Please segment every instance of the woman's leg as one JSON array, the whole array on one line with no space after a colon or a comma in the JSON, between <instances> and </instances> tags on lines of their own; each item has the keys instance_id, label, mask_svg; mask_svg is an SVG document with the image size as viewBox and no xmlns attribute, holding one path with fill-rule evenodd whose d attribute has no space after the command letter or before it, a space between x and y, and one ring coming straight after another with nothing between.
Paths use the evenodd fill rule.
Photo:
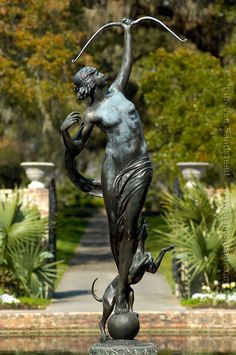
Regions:
<instances>
[{"instance_id":1,"label":"woman's leg","mask_svg":"<svg viewBox=\"0 0 236 355\"><path fill-rule=\"evenodd\" d=\"M117 214L118 210L118 206L117 204L118 202L115 196L115 192L111 191L111 188L108 189L108 188L104 182L103 183L103 195L106 211L108 222L110 241L111 250L116 264L118 269L119 269L119 257L120 243L117 226L117 222L118 218Z\"/></svg>"},{"instance_id":2,"label":"woman's leg","mask_svg":"<svg viewBox=\"0 0 236 355\"><path fill-rule=\"evenodd\" d=\"M127 204L123 214L123 236L120 244L119 257L119 278L116 296L116 304L115 313L123 313L128 312L128 306L126 302L125 296L125 292L128 284L128 276L133 257L135 253L137 247L138 227L138 221L144 204L148 189L148 185L146 185L141 188L135 192L135 194L131 196Z\"/></svg>"}]
</instances>

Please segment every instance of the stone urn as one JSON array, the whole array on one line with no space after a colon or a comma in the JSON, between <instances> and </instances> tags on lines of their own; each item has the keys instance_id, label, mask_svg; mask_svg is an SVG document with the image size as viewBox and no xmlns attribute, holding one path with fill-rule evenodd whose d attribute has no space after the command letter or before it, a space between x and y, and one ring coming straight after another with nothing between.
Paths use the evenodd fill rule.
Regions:
<instances>
[{"instance_id":1,"label":"stone urn","mask_svg":"<svg viewBox=\"0 0 236 355\"><path fill-rule=\"evenodd\" d=\"M45 181L48 176L52 175L54 167L54 164L50 162L22 162L20 165L24 168L26 175L31 182L28 186L29 189L45 188Z\"/></svg>"},{"instance_id":2,"label":"stone urn","mask_svg":"<svg viewBox=\"0 0 236 355\"><path fill-rule=\"evenodd\" d=\"M193 178L195 178L199 180L201 180L204 176L208 167L209 167L209 163L207 162L181 162L176 164L179 167L184 178L187 186L192 187L193 185L193 181L192 183Z\"/></svg>"}]
</instances>

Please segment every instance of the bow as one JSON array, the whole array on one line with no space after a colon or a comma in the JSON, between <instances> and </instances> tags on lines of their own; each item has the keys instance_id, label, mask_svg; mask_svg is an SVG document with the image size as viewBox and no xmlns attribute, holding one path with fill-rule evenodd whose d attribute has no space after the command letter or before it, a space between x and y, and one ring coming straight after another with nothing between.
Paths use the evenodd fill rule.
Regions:
<instances>
[{"instance_id":1,"label":"bow","mask_svg":"<svg viewBox=\"0 0 236 355\"><path fill-rule=\"evenodd\" d=\"M123 23L121 22L112 22L104 25L95 32L87 42L78 54L72 61L74 63L75 63L88 46L93 40L96 37L102 32L106 29L110 27L119 26L117 27L122 27ZM131 26L136 25L143 21L148 20L150 20L156 22L162 26L181 42L186 42L187 40L186 38L182 39L160 20L150 16L145 16L131 22Z\"/></svg>"}]
</instances>

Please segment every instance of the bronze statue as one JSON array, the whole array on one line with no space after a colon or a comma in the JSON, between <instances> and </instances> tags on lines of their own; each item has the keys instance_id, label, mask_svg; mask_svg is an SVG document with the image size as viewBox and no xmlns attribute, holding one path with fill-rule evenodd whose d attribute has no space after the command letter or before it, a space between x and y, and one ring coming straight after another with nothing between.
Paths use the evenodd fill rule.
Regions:
<instances>
[{"instance_id":1,"label":"bronze statue","mask_svg":"<svg viewBox=\"0 0 236 355\"><path fill-rule=\"evenodd\" d=\"M144 136L140 117L133 103L126 98L124 93L132 68L132 48L131 27L145 20L154 20L163 26L181 41L186 41L181 39L160 21L149 16L133 21L124 18L121 22L115 22L105 25L93 35L74 61L76 61L87 46L101 31L111 26L118 26L124 29L124 47L121 68L114 82L107 88L107 82L105 76L94 67L86 67L78 71L74 77L74 84L78 99L90 98L89 106L83 115L83 120L76 137L72 138L69 132L69 128L80 121L80 114L76 111L67 116L61 127L62 134L66 150L66 168L69 176L74 184L82 190L99 196L103 196L108 218L111 250L118 269L118 275L115 282L115 292L113 300L116 314L123 314L130 311L129 301L126 294L130 292L130 283L135 283L133 278L140 280L147 268L148 259L145 255L145 268L141 267L132 279L132 269L138 269L137 261L134 257L138 255L138 237L140 229L138 222L152 177L152 167ZM84 177L76 170L75 158L83 149L92 132L95 124L105 133L107 140L101 175L101 183Z\"/></svg>"}]
</instances>

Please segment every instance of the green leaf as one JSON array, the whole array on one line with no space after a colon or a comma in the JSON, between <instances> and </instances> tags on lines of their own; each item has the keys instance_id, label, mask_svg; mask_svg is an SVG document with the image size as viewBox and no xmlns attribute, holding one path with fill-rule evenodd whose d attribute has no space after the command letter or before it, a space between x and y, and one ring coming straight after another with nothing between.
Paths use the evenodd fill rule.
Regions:
<instances>
[{"instance_id":1,"label":"green leaf","mask_svg":"<svg viewBox=\"0 0 236 355\"><path fill-rule=\"evenodd\" d=\"M234 269L235 271L236 269L236 255L234 254L228 254L228 260L230 264Z\"/></svg>"}]
</instances>

